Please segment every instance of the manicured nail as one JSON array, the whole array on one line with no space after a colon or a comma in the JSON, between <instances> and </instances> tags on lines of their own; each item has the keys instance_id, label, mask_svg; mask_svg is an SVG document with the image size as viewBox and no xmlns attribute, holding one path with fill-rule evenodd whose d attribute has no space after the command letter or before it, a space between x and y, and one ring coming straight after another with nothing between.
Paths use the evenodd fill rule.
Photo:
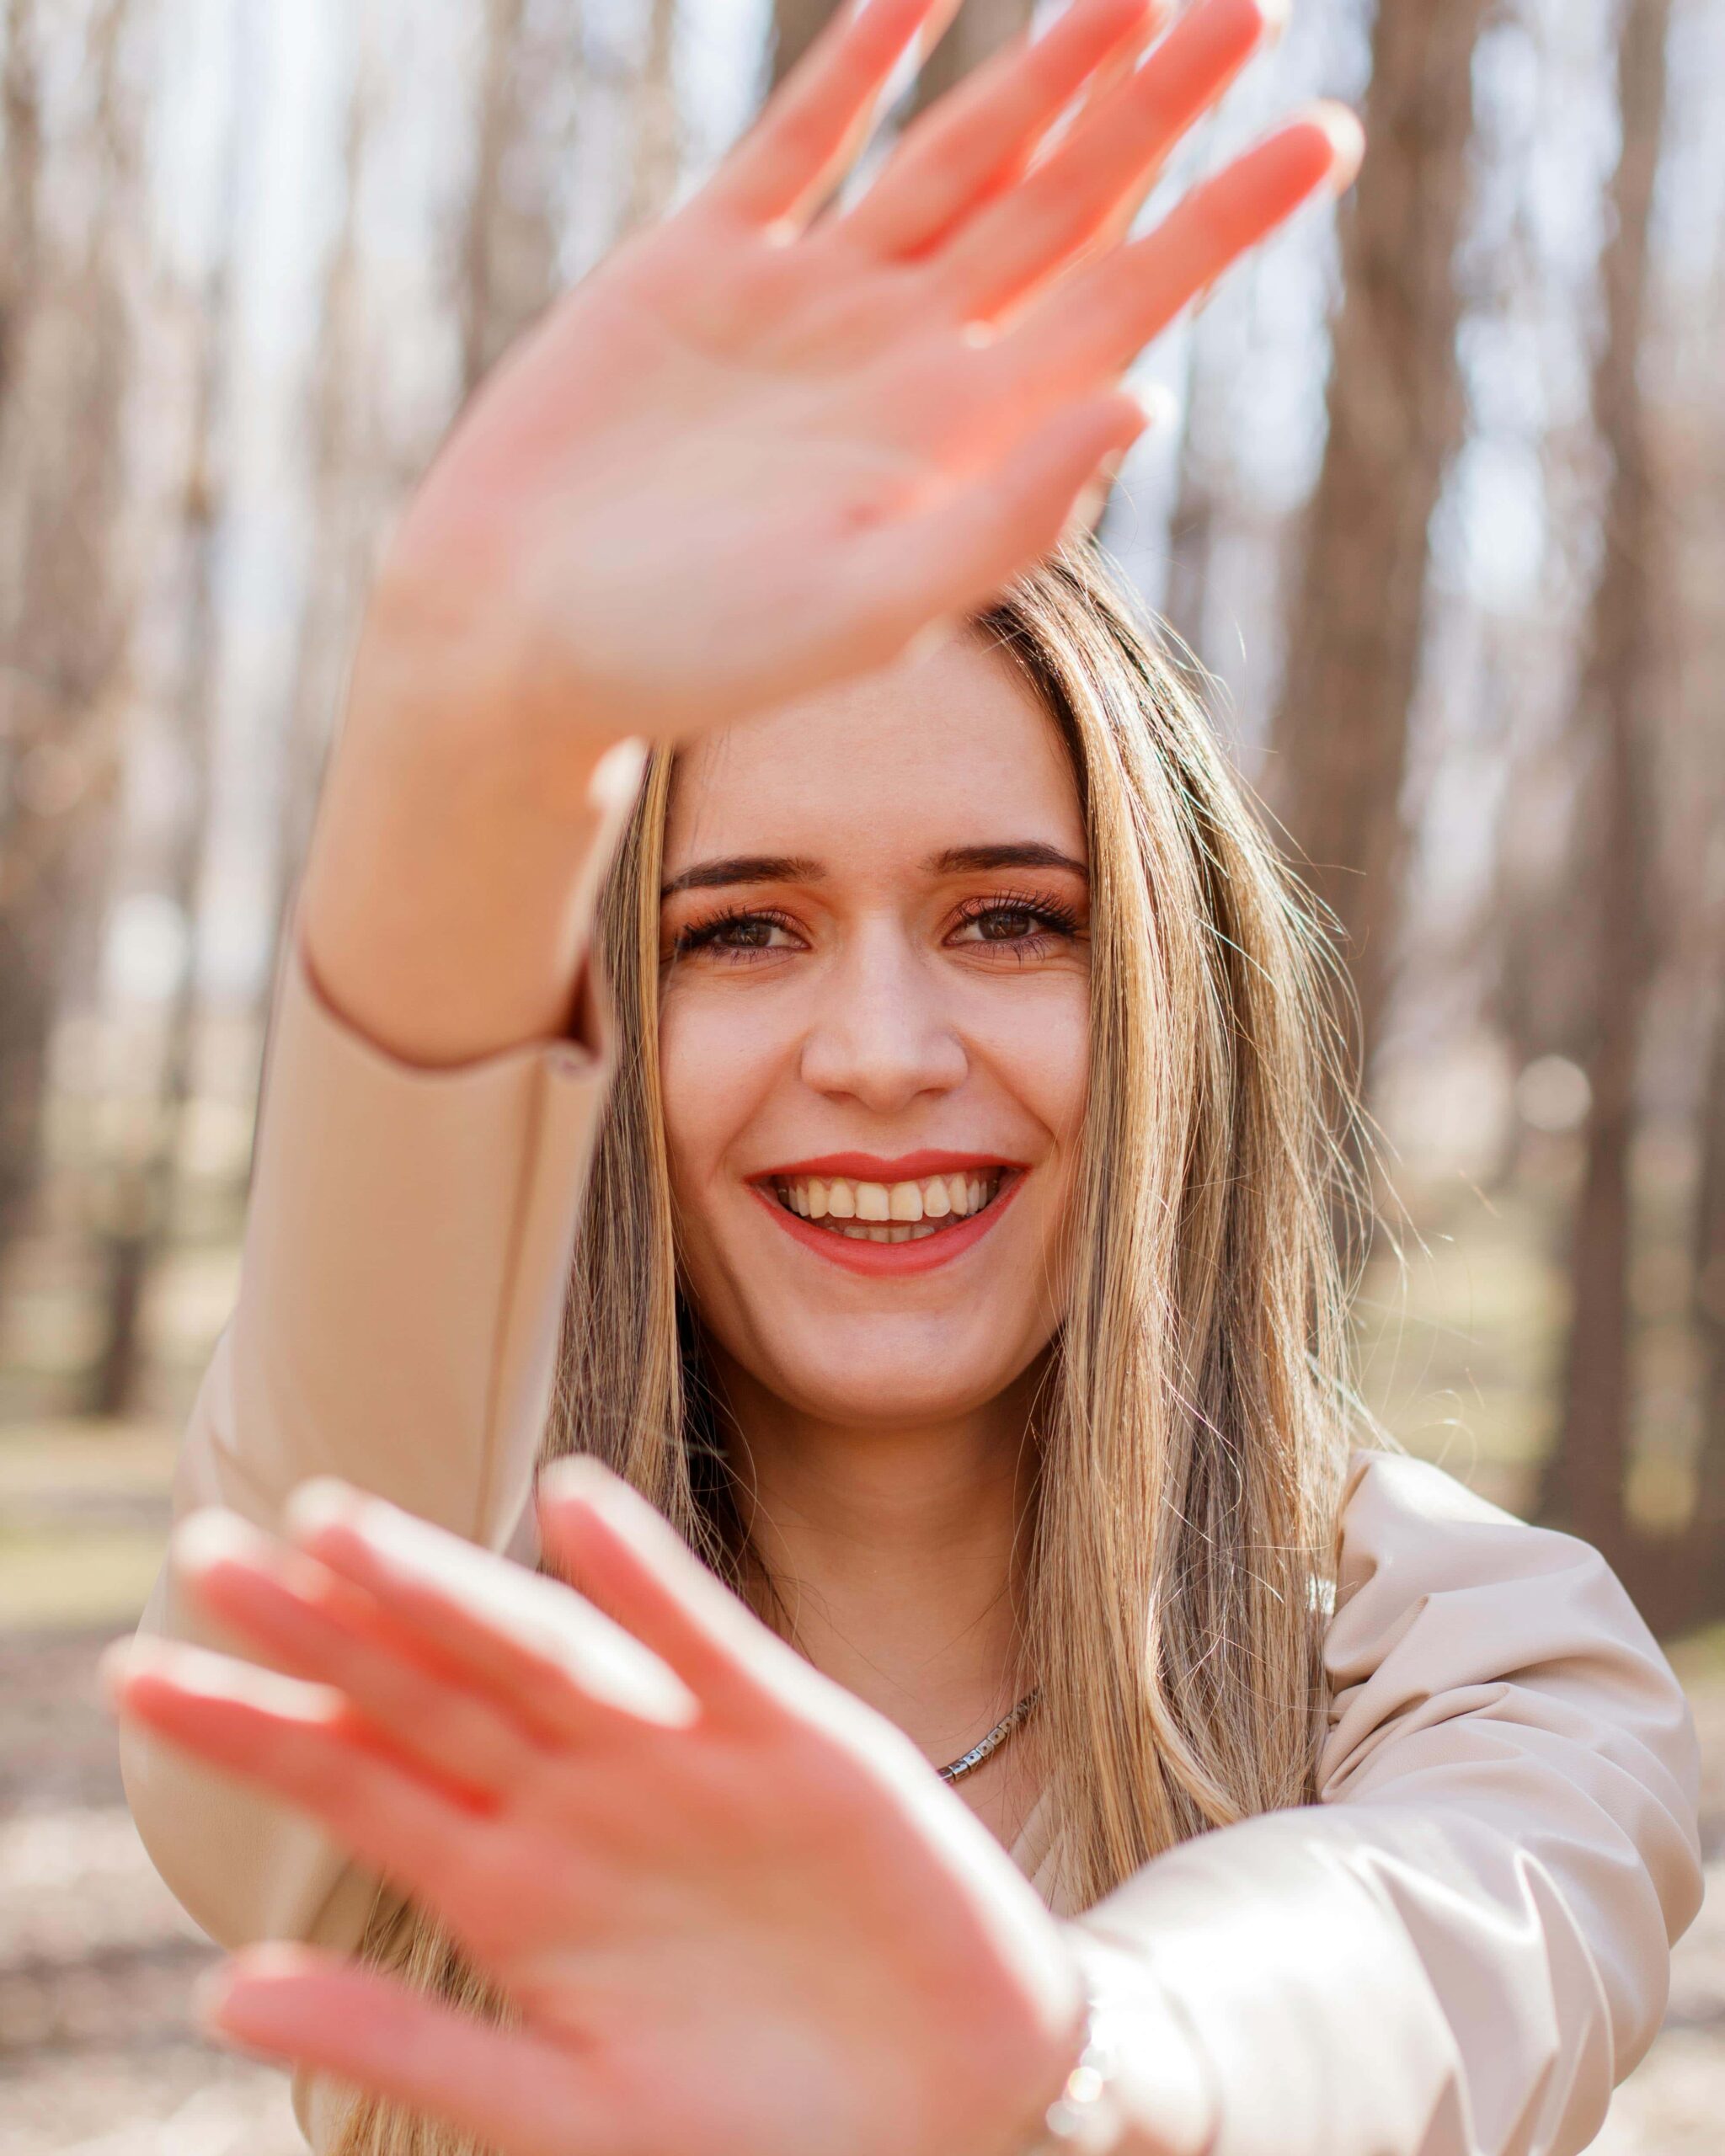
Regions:
<instances>
[{"instance_id":1,"label":"manicured nail","mask_svg":"<svg viewBox=\"0 0 1725 2156\"><path fill-rule=\"evenodd\" d=\"M1366 147L1365 131L1358 116L1347 106L1329 100L1313 105L1306 115L1329 136L1333 149L1332 162L1325 183L1333 195L1339 196L1351 186L1359 173Z\"/></svg>"},{"instance_id":2,"label":"manicured nail","mask_svg":"<svg viewBox=\"0 0 1725 2156\"><path fill-rule=\"evenodd\" d=\"M1128 384L1129 392L1144 410L1146 431L1162 433L1178 426L1180 404L1172 392L1166 385L1155 382Z\"/></svg>"},{"instance_id":3,"label":"manicured nail","mask_svg":"<svg viewBox=\"0 0 1725 2156\"><path fill-rule=\"evenodd\" d=\"M1259 12L1264 24L1263 41L1266 47L1278 44L1284 35L1291 15L1291 0L1258 0Z\"/></svg>"},{"instance_id":4,"label":"manicured nail","mask_svg":"<svg viewBox=\"0 0 1725 2156\"><path fill-rule=\"evenodd\" d=\"M223 1562L250 1560L268 1546L265 1539L239 1516L220 1506L209 1506L189 1513L175 1528L170 1540L174 1568L182 1574L194 1575L211 1571Z\"/></svg>"},{"instance_id":5,"label":"manicured nail","mask_svg":"<svg viewBox=\"0 0 1725 2156\"><path fill-rule=\"evenodd\" d=\"M336 1476L318 1476L299 1484L286 1499L282 1515L284 1528L296 1540L308 1540L323 1528L337 1524L356 1528L361 1525L366 1501L363 1494Z\"/></svg>"}]
</instances>

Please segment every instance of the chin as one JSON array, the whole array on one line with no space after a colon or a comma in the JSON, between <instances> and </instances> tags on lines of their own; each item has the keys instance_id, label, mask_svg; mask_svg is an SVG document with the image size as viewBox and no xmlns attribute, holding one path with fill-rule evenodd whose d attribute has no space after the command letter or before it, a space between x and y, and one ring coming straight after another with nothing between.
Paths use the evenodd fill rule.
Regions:
<instances>
[{"instance_id":1,"label":"chin","mask_svg":"<svg viewBox=\"0 0 1725 2156\"><path fill-rule=\"evenodd\" d=\"M985 1316L963 1326L882 1321L834 1326L828 1315L806 1332L792 1320L757 1331L757 1346L743 1359L756 1381L795 1411L820 1421L852 1426L890 1428L962 1418L997 1399L1019 1379L1047 1343L1046 1326L1027 1327L1021 1315L991 1321ZM1023 1344L1016 1353L1002 1346L1017 1337Z\"/></svg>"}]
</instances>

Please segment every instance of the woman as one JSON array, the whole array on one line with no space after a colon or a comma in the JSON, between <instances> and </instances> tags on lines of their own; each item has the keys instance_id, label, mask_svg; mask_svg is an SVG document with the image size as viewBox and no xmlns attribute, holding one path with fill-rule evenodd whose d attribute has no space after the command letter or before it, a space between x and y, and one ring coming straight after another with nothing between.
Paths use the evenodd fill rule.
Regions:
<instances>
[{"instance_id":1,"label":"woman","mask_svg":"<svg viewBox=\"0 0 1725 2156\"><path fill-rule=\"evenodd\" d=\"M1149 335L1315 188L1351 178L1359 141L1344 115L1299 118L1130 245L1120 231L1174 137L1215 100L1267 28L1252 0L1202 0L1133 72L1160 21L1136 0L1087 0L935 107L852 206L811 222L930 0L880 0L839 20L702 194L572 294L464 418L396 536L372 606L280 986L240 1305L204 1387L181 1468L177 1561L115 1673L130 1798L151 1851L192 1913L242 1954L210 2008L219 2030L296 2066L301 2119L320 2151L1001 2156L1034 2147L1352 2156L1578 2149L1658 2020L1669 1944L1696 1903L1693 1736L1669 1671L1594 1553L1512 1522L1426 1468L1348 1450L1331 1261L1314 939L1195 711L1069 522L1085 488L1144 424L1117 376ZM602 968L582 958L600 884Z\"/></svg>"}]
</instances>

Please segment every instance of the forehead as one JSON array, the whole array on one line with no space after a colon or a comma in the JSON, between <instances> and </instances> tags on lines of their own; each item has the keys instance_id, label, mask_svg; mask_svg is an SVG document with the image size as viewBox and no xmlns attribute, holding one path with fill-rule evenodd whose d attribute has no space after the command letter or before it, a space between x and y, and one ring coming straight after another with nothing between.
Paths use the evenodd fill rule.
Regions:
<instances>
[{"instance_id":1,"label":"forehead","mask_svg":"<svg viewBox=\"0 0 1725 2156\"><path fill-rule=\"evenodd\" d=\"M745 853L809 855L841 866L846 859L920 859L953 846L1020 840L1044 840L1077 859L1085 857L1083 825L1071 764L1056 727L1011 661L963 635L911 664L895 666L702 739L679 757L666 832L665 868L670 876L702 859Z\"/></svg>"}]
</instances>

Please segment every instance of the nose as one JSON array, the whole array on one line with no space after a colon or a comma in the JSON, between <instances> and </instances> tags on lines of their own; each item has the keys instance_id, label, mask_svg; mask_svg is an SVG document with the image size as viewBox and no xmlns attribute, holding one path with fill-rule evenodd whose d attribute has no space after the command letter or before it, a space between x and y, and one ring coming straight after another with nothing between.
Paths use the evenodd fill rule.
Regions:
<instances>
[{"instance_id":1,"label":"nose","mask_svg":"<svg viewBox=\"0 0 1725 2156\"><path fill-rule=\"evenodd\" d=\"M953 1027L950 1004L900 930L884 923L861 929L848 940L840 962L826 969L800 1054L800 1074L805 1084L823 1095L854 1101L875 1113L890 1116L923 1097L943 1095L962 1085L969 1068L964 1044Z\"/></svg>"}]
</instances>

